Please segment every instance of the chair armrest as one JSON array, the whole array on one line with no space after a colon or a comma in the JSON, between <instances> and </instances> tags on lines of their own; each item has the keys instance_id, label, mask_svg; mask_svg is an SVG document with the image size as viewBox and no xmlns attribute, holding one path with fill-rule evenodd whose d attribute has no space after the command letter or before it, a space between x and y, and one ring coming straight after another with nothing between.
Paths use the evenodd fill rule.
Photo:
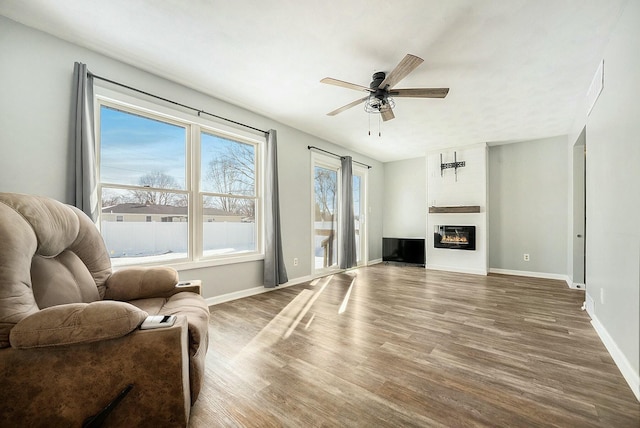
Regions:
<instances>
[{"instance_id":1,"label":"chair armrest","mask_svg":"<svg viewBox=\"0 0 640 428\"><path fill-rule=\"evenodd\" d=\"M105 299L124 301L155 297L165 296L173 290L178 282L178 274L175 269L167 267L130 267L118 271L114 273L107 279L106 284Z\"/></svg>"},{"instance_id":2,"label":"chair armrest","mask_svg":"<svg viewBox=\"0 0 640 428\"><path fill-rule=\"evenodd\" d=\"M190 292L201 295L201 280L190 280L188 281L182 281L177 284L174 290L173 294L180 292Z\"/></svg>"},{"instance_id":3,"label":"chair armrest","mask_svg":"<svg viewBox=\"0 0 640 428\"><path fill-rule=\"evenodd\" d=\"M80 303L60 305L47 308L30 315L23 319L14 326L10 333L9 341L13 348L24 349L49 347L71 345L101 341L121 337L136 329L149 314L126 302L106 301L97 301L90 303Z\"/></svg>"}]
</instances>

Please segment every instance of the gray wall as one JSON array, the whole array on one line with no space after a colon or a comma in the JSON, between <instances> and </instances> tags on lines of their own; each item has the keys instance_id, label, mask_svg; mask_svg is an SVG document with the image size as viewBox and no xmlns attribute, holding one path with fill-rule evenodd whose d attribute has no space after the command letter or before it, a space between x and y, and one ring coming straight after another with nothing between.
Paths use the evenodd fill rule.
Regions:
<instances>
[{"instance_id":1,"label":"gray wall","mask_svg":"<svg viewBox=\"0 0 640 428\"><path fill-rule=\"evenodd\" d=\"M18 192L45 195L66 202L71 201L68 174L71 163L68 144L72 72L74 61L85 62L92 72L129 85L263 129L277 129L278 133L282 227L285 259L290 279L303 278L311 274L311 174L310 155L306 145L313 145L344 155L352 155L354 159L374 166L369 172L369 259L381 258L382 221L384 170L383 164L360 154L352 152L258 115L101 55L0 17L0 82L0 191ZM260 286L262 282L262 261L181 271L182 279L203 279L205 297L212 297ZM295 256L301 263L295 268L292 262Z\"/></svg>"},{"instance_id":2,"label":"gray wall","mask_svg":"<svg viewBox=\"0 0 640 428\"><path fill-rule=\"evenodd\" d=\"M426 157L385 163L385 179L384 187L385 203L383 227L383 236L388 237L418 237L425 238L426 222Z\"/></svg>"},{"instance_id":3,"label":"gray wall","mask_svg":"<svg viewBox=\"0 0 640 428\"><path fill-rule=\"evenodd\" d=\"M640 30L637 24L640 16L640 2L635 1L628 3L616 29L612 35L604 56L604 88L586 123L586 163L587 212L586 241L587 250L586 271L587 296L594 301L593 315L612 340L626 360L631 370L622 370L626 377L635 382L636 396L640 399L639 375L640 371L640 231L639 227L640 211L640 106L640 80L637 75L640 68Z\"/></svg>"},{"instance_id":4,"label":"gray wall","mask_svg":"<svg viewBox=\"0 0 640 428\"><path fill-rule=\"evenodd\" d=\"M489 268L566 275L567 261L568 174L567 170L568 156L566 136L489 147ZM531 254L529 263L523 260L523 253Z\"/></svg>"}]
</instances>

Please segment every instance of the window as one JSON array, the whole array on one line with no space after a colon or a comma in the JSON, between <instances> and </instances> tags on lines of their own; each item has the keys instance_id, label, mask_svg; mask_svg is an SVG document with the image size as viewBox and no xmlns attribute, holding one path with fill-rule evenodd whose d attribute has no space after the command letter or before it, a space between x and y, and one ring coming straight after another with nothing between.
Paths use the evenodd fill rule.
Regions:
<instances>
[{"instance_id":1,"label":"window","mask_svg":"<svg viewBox=\"0 0 640 428\"><path fill-rule=\"evenodd\" d=\"M224 254L231 252L256 251L256 230L255 226L257 197L256 190L256 146L224 138L203 131L200 135L201 149L201 179L200 184L203 212L203 254L208 255Z\"/></svg>"},{"instance_id":2,"label":"window","mask_svg":"<svg viewBox=\"0 0 640 428\"><path fill-rule=\"evenodd\" d=\"M153 112L145 102L142 107L126 104L99 96L97 100L99 155L99 181L102 206L100 223L101 231L114 265L160 262L235 262L261 258L261 181L259 176L262 142L240 133L231 133L227 129L199 118L195 118L159 107Z\"/></svg>"}]
</instances>

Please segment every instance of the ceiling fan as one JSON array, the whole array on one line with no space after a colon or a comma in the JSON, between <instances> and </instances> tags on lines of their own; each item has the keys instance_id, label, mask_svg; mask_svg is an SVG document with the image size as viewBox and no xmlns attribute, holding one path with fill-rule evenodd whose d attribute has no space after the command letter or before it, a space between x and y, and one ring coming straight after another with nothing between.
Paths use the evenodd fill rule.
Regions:
<instances>
[{"instance_id":1,"label":"ceiling fan","mask_svg":"<svg viewBox=\"0 0 640 428\"><path fill-rule=\"evenodd\" d=\"M366 111L370 113L380 113L383 121L387 121L394 118L393 108L395 105L394 97L431 98L445 98L449 91L449 88L426 88L392 89L398 83L421 64L424 60L408 53L390 73L380 72L374 73L369 87L359 85L327 77L321 80L321 83L334 85L356 90L368 92L367 96L359 99L328 113L329 116L333 116L364 102Z\"/></svg>"}]
</instances>

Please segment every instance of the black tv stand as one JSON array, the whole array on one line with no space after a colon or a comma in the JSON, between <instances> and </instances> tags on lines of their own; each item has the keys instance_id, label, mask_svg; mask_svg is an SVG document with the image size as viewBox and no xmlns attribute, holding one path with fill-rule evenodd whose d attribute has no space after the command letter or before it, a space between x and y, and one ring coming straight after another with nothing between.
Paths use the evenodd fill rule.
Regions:
<instances>
[{"instance_id":1,"label":"black tv stand","mask_svg":"<svg viewBox=\"0 0 640 428\"><path fill-rule=\"evenodd\" d=\"M383 262L390 262L408 265L412 265L425 267L426 263L425 252L426 254L425 242L425 238L405 238L383 237Z\"/></svg>"}]
</instances>

